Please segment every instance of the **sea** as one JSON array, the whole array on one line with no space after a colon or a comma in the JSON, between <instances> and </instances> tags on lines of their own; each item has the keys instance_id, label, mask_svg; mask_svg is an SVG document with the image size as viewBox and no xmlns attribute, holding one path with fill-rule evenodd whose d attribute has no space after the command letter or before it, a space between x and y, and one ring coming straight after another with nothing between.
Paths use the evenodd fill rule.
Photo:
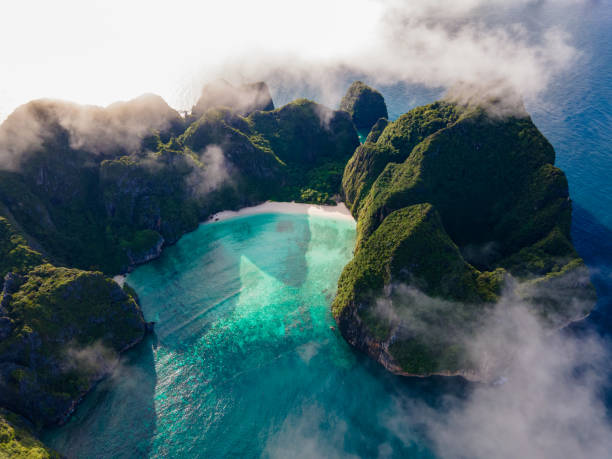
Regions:
<instances>
[{"instance_id":1,"label":"sea","mask_svg":"<svg viewBox=\"0 0 612 459\"><path fill-rule=\"evenodd\" d=\"M556 163L567 174L573 205L572 238L577 249L589 267L598 296L597 307L587 319L562 332L570 340L597 342L597 382L581 380L579 376L591 363L592 354L578 355L567 381L578 388L584 386L584 412L597 414L596 423L583 435L580 404L555 398L555 406L537 406L538 399L547 400L546 388L538 387L538 375L529 391L499 394L511 401L495 416L498 405L482 396L481 386L458 378L406 378L393 375L348 346L336 328L329 309L342 268L351 259L355 236L355 222L305 214L259 214L204 224L164 251L161 257L130 272L126 281L137 290L146 320L156 322L154 334L123 356L115 371L84 399L66 426L45 431L42 439L69 458L220 458L224 457L333 458L536 457L595 457L612 455L604 437L611 437L612 377L612 100L612 4L603 0L572 5L572 13L560 18L541 11L543 2L534 2L534 14L524 19L533 30L553 23L564 29L580 52L577 64L555 77L537 100L525 101L533 120L556 149ZM381 87L392 120L413 107L435 101L444 90L401 84ZM480 421L500 425L499 438L485 438L491 425L479 425ZM537 412L525 408L525 400L532 396ZM487 389L487 396L495 400L495 389ZM581 438L569 439L575 431L581 432ZM470 405L478 393L478 407ZM499 382L500 391L510 383Z\"/></svg>"}]
</instances>

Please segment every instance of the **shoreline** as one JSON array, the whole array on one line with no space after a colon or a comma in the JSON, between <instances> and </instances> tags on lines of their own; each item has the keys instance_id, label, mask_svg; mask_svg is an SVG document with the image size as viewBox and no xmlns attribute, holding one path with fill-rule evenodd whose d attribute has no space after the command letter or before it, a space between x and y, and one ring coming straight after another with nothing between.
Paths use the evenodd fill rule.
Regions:
<instances>
[{"instance_id":1,"label":"shoreline","mask_svg":"<svg viewBox=\"0 0 612 459\"><path fill-rule=\"evenodd\" d=\"M332 219L356 222L349 210L343 202L338 202L337 205L322 205L291 202L266 201L266 202L253 206L244 207L237 210L225 210L212 214L205 220L198 223L198 227L201 225L225 221L234 218L252 215L267 214L271 213L301 215L309 215ZM122 289L127 279L127 275L138 266L148 263L153 260L159 258L167 244L163 244L162 249L159 255L142 263L130 265L127 272L123 273L119 273L111 277ZM181 235L180 239L192 230Z\"/></svg>"},{"instance_id":2,"label":"shoreline","mask_svg":"<svg viewBox=\"0 0 612 459\"><path fill-rule=\"evenodd\" d=\"M355 220L344 203L340 202L336 205L321 205L291 202L285 202L267 201L259 205L242 208L236 211L228 210L221 211L211 215L203 224L218 222L237 217L252 215L272 213L309 215L327 218L352 221L355 222Z\"/></svg>"}]
</instances>

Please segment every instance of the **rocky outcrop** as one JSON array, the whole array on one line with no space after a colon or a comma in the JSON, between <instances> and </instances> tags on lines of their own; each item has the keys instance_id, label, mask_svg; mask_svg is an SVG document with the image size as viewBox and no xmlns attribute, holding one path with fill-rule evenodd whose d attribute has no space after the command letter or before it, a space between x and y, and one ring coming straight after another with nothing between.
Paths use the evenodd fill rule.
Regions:
<instances>
[{"instance_id":1,"label":"rocky outcrop","mask_svg":"<svg viewBox=\"0 0 612 459\"><path fill-rule=\"evenodd\" d=\"M6 407L39 425L63 422L84 394L89 391L93 384L108 373L120 353L139 342L146 332L142 314L134 296L128 288L124 289L101 273L53 266L27 245L24 238L12 228L6 219L0 217L0 259L4 261L5 274L0 301L0 406Z\"/></svg>"},{"instance_id":2,"label":"rocky outcrop","mask_svg":"<svg viewBox=\"0 0 612 459\"><path fill-rule=\"evenodd\" d=\"M192 109L192 115L198 118L202 116L208 109L221 107L229 109L239 115L246 116L255 111L264 111L273 110L274 106L269 88L265 82L258 82L250 84L246 84L236 87L223 80L218 80L204 86L201 95L196 104Z\"/></svg>"},{"instance_id":3,"label":"rocky outcrop","mask_svg":"<svg viewBox=\"0 0 612 459\"><path fill-rule=\"evenodd\" d=\"M588 271L572 246L570 234L571 210L567 182L562 171L554 166L554 150L527 116L493 117L480 106L465 106L443 101L413 110L392 123L381 123L365 143L357 149L345 169L343 186L347 204L358 221L355 258L344 268L332 309L341 331L348 341L366 352L396 373L425 376L434 374L463 376L470 379L483 378L484 373L466 347L483 325L483 317L491 312L504 287L506 293L532 310L545 327L561 327L588 314L595 303L595 293L588 276Z\"/></svg>"},{"instance_id":4,"label":"rocky outcrop","mask_svg":"<svg viewBox=\"0 0 612 459\"><path fill-rule=\"evenodd\" d=\"M127 255L132 266L145 263L159 257L162 251L162 248L164 244L164 238L157 232L149 230L143 230L136 235L137 242L126 250Z\"/></svg>"},{"instance_id":5,"label":"rocky outcrop","mask_svg":"<svg viewBox=\"0 0 612 459\"><path fill-rule=\"evenodd\" d=\"M383 97L381 93L360 81L355 81L349 88L340 103L339 109L348 112L356 127L361 131L369 132L373 125L381 118L388 118L387 108Z\"/></svg>"},{"instance_id":6,"label":"rocky outcrop","mask_svg":"<svg viewBox=\"0 0 612 459\"><path fill-rule=\"evenodd\" d=\"M8 306L8 315L13 325L10 334L0 342L0 404L35 422L47 425L63 422L84 394L112 369L120 353L138 343L144 337L145 327L141 311L135 300L113 281L98 273L65 268L57 268L47 264L38 266L29 272L23 285L13 294Z\"/></svg>"}]
</instances>

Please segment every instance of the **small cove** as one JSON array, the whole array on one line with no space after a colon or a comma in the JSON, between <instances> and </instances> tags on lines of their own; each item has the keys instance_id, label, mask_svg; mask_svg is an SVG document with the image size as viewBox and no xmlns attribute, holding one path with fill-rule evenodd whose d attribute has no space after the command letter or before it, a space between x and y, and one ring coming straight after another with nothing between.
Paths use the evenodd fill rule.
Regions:
<instances>
[{"instance_id":1,"label":"small cove","mask_svg":"<svg viewBox=\"0 0 612 459\"><path fill-rule=\"evenodd\" d=\"M415 397L435 405L445 392L461 392L469 386L456 379L417 380L390 375L375 363L351 349L335 328L330 309L340 271L352 256L356 224L349 219L303 213L260 213L204 224L164 251L160 259L139 267L126 278L139 295L146 320L156 321L156 333L124 357L115 372L92 391L66 426L45 433L45 440L68 457L285 457L301 445L296 457L326 457L378 456L382 450L389 457L432 457L425 436L407 424L395 430L392 420L398 406Z\"/></svg>"}]
</instances>

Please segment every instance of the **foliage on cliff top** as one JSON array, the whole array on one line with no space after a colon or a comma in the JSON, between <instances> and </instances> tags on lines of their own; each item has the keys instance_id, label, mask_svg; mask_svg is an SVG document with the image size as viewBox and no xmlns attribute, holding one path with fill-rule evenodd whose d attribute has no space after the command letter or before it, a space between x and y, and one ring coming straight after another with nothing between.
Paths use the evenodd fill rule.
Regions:
<instances>
[{"instance_id":1,"label":"foliage on cliff top","mask_svg":"<svg viewBox=\"0 0 612 459\"><path fill-rule=\"evenodd\" d=\"M360 304L364 300L368 301L379 297L385 285L404 283L409 284L429 295L442 297L459 301L467 301L476 303L495 300L500 286L495 284L491 289L488 285L479 284L478 278L481 273L465 261L456 245L445 232L438 214L430 203L423 203L403 208L390 214L363 245L343 271L338 284L338 292L332 307L333 315L338 317L344 307L350 303Z\"/></svg>"},{"instance_id":2,"label":"foliage on cliff top","mask_svg":"<svg viewBox=\"0 0 612 459\"><path fill-rule=\"evenodd\" d=\"M388 163L402 163L410 154L414 147L430 135L456 121L462 112L462 107L444 102L436 102L426 106L418 107L399 117L396 121L391 123L384 121L377 122L365 143L359 147L349 161L344 172L343 181L343 189L347 205L351 209L354 216L358 217L363 198L367 195L373 183Z\"/></svg>"},{"instance_id":3,"label":"foliage on cliff top","mask_svg":"<svg viewBox=\"0 0 612 459\"><path fill-rule=\"evenodd\" d=\"M1 370L0 403L35 421L45 424L57 422L67 413L72 402L90 388L91 384L108 370L109 363L116 359L118 352L138 342L144 334L144 324L141 312L134 299L109 278L104 277L102 273L55 267L49 264L43 264L33 269L21 280L17 290L11 293L5 305L10 320L11 332L0 344L0 355L5 363Z\"/></svg>"},{"instance_id":4,"label":"foliage on cliff top","mask_svg":"<svg viewBox=\"0 0 612 459\"><path fill-rule=\"evenodd\" d=\"M32 427L21 417L4 409L0 409L0 458L31 459L59 459L61 455L47 447L35 437Z\"/></svg>"},{"instance_id":5,"label":"foliage on cliff top","mask_svg":"<svg viewBox=\"0 0 612 459\"><path fill-rule=\"evenodd\" d=\"M339 110L348 112L355 125L358 129L368 131L376 122L379 118L388 118L387 108L383 97L381 93L360 81L355 81L350 86L340 102Z\"/></svg>"},{"instance_id":6,"label":"foliage on cliff top","mask_svg":"<svg viewBox=\"0 0 612 459\"><path fill-rule=\"evenodd\" d=\"M402 163L389 163L373 184L359 211L359 242L370 235L383 218L395 209L421 202L431 202L440 213L445 229L458 245L477 244L494 240L499 244L501 253L510 253L543 237L557 224L569 234L570 209L568 198L567 182L563 173L553 166L554 152L551 146L528 118L491 119L483 110L475 109L464 113L456 122L431 134L414 147ZM394 128L392 123L379 138L379 142Z\"/></svg>"},{"instance_id":7,"label":"foliage on cliff top","mask_svg":"<svg viewBox=\"0 0 612 459\"><path fill-rule=\"evenodd\" d=\"M472 332L487 305L495 301L508 272L522 281L515 294L551 326L560 326L587 313L595 302L594 290L588 279L588 272L572 246L570 236L571 206L565 174L554 166L554 150L528 116L492 116L479 106L461 106L447 102L417 108L388 124L358 148L346 167L343 178L344 193L354 216L358 218L356 254L341 276L333 310L346 336L365 335L386 343L388 354L405 372L423 374L470 369L462 343ZM424 225L428 219L415 220L415 209L437 210L439 225ZM408 227L428 229L403 234ZM414 290L394 293L398 285ZM424 327L413 330L415 317ZM409 292L419 292L419 300L405 300L415 294ZM381 302L386 304L386 314L379 314ZM423 303L431 307L423 313ZM411 226L406 221L421 222ZM392 257L388 253L394 250L398 253Z\"/></svg>"},{"instance_id":8,"label":"foliage on cliff top","mask_svg":"<svg viewBox=\"0 0 612 459\"><path fill-rule=\"evenodd\" d=\"M23 236L14 231L6 218L0 216L0 277L2 280L9 271L18 274L24 274L37 265L43 263L43 258L41 254L30 247Z\"/></svg>"}]
</instances>

